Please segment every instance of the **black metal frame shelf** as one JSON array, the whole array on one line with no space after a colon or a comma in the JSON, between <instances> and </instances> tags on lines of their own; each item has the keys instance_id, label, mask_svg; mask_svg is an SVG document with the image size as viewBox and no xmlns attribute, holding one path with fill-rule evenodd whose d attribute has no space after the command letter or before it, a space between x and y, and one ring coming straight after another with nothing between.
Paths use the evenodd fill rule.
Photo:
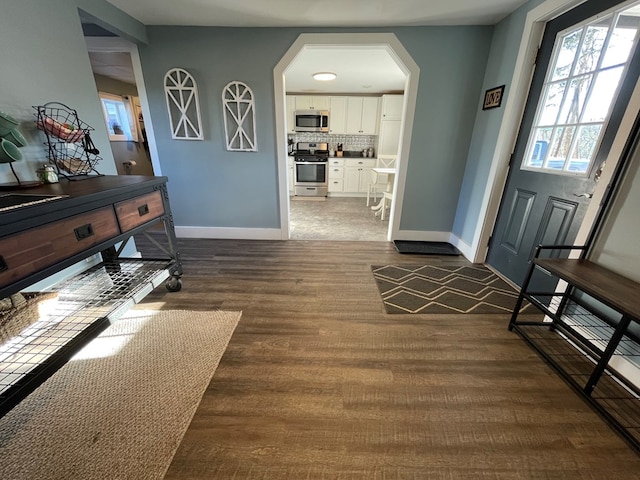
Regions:
<instances>
[{"instance_id":1,"label":"black metal frame shelf","mask_svg":"<svg viewBox=\"0 0 640 480\"><path fill-rule=\"evenodd\" d=\"M57 294L55 299L45 300L47 312L40 312L38 319L9 341L0 346L0 417L4 415L65 363L89 340L97 335L132 306L140 301L152 290L163 283L170 275L170 260L120 259L116 262L103 262L45 291Z\"/></svg>"},{"instance_id":2,"label":"black metal frame shelf","mask_svg":"<svg viewBox=\"0 0 640 480\"><path fill-rule=\"evenodd\" d=\"M540 258L542 252L551 251L556 255L563 251L584 251L585 247L560 245L538 246L510 320L509 329L517 332L578 392L623 436L636 451L640 452L640 386L625 375L625 369L633 365L640 366L640 341L636 329L629 327L640 321L640 285L584 259ZM540 272L559 285L551 291L531 288L533 276ZM519 318L520 307L526 299L543 314L543 319Z\"/></svg>"}]
</instances>

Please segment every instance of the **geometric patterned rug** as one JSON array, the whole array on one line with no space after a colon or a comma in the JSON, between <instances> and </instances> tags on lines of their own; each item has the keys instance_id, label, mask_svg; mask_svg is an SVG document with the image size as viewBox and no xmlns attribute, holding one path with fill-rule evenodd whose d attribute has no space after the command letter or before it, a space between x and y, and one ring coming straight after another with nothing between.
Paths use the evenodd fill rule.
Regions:
<instances>
[{"instance_id":1,"label":"geometric patterned rug","mask_svg":"<svg viewBox=\"0 0 640 480\"><path fill-rule=\"evenodd\" d=\"M387 314L419 314L472 313L477 314L512 313L519 292L483 265L465 266L404 265L371 266ZM530 305L525 302L520 311L524 311Z\"/></svg>"}]
</instances>

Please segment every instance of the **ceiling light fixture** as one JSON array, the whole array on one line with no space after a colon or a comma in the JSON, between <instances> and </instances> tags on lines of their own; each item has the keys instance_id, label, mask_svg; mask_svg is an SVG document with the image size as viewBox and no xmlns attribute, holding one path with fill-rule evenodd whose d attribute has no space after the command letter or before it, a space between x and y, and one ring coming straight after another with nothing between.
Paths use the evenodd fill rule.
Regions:
<instances>
[{"instance_id":1,"label":"ceiling light fixture","mask_svg":"<svg viewBox=\"0 0 640 480\"><path fill-rule=\"evenodd\" d=\"M313 74L313 78L316 80L321 81L329 81L333 80L337 78L336 74L332 72L318 72Z\"/></svg>"}]
</instances>

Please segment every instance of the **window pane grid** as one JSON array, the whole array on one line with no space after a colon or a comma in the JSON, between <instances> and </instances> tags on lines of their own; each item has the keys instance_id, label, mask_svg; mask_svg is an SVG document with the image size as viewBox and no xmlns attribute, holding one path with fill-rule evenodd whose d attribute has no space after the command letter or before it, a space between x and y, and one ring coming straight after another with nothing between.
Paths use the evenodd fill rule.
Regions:
<instances>
[{"instance_id":1,"label":"window pane grid","mask_svg":"<svg viewBox=\"0 0 640 480\"><path fill-rule=\"evenodd\" d=\"M523 161L522 168L555 173L586 175L599 145L605 124L616 96L624 69L628 63L637 39L638 17L616 12L564 33L556 47L543 89Z\"/></svg>"}]
</instances>

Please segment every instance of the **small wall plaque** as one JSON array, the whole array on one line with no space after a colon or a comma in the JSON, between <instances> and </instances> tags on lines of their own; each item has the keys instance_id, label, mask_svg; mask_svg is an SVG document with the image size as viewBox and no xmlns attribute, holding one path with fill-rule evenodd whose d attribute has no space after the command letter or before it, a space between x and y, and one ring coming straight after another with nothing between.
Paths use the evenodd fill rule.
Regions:
<instances>
[{"instance_id":1,"label":"small wall plaque","mask_svg":"<svg viewBox=\"0 0 640 480\"><path fill-rule=\"evenodd\" d=\"M500 107L504 90L506 85L504 85L490 89L485 92L483 107L482 109L485 110Z\"/></svg>"}]
</instances>

